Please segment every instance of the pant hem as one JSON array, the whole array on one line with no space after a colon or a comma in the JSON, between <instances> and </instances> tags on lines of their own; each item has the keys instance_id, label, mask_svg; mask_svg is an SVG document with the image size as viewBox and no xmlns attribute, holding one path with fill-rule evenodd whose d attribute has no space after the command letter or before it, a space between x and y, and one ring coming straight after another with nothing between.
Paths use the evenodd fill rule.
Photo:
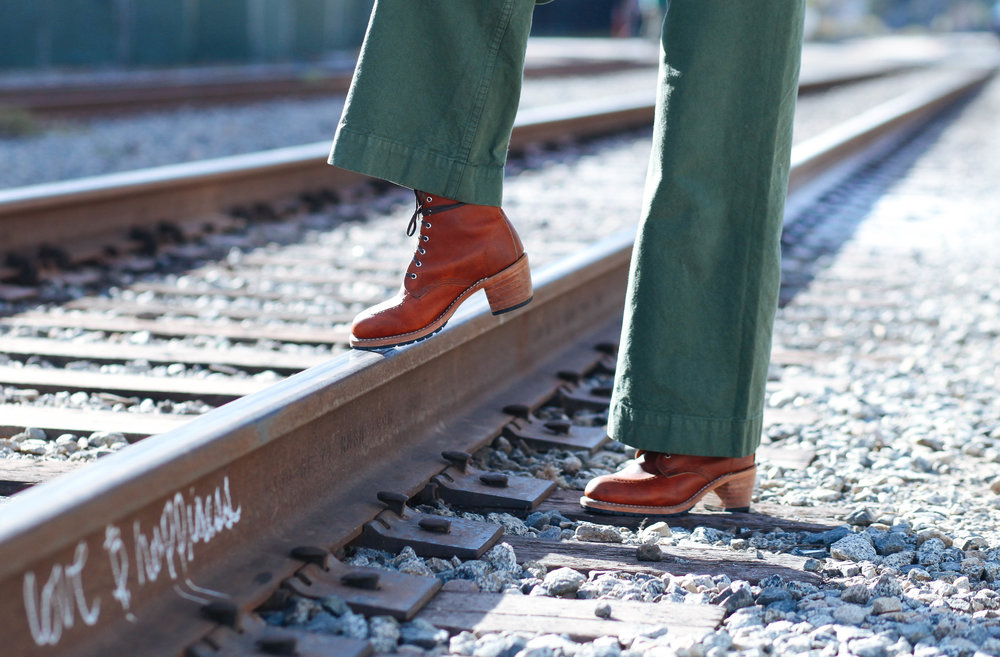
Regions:
<instances>
[{"instance_id":1,"label":"pant hem","mask_svg":"<svg viewBox=\"0 0 1000 657\"><path fill-rule=\"evenodd\" d=\"M609 414L608 432L611 437L625 444L641 449L658 452L709 457L742 457L754 453L759 445L763 425L762 414L746 418L710 418L682 415L666 412L635 409L619 402L612 405Z\"/></svg>"},{"instance_id":2,"label":"pant hem","mask_svg":"<svg viewBox=\"0 0 1000 657\"><path fill-rule=\"evenodd\" d=\"M405 143L378 135L357 133L341 125L334 139L328 162L335 166L392 182L411 189L418 189L463 202L482 205L501 206L502 196L503 166L479 166L444 156L414 145Z\"/></svg>"}]
</instances>

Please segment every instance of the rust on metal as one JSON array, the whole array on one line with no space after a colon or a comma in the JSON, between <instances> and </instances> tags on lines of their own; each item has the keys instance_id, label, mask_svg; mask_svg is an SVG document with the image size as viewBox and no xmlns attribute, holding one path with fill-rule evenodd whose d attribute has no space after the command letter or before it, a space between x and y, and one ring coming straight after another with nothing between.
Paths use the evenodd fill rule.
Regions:
<instances>
[{"instance_id":1,"label":"rust on metal","mask_svg":"<svg viewBox=\"0 0 1000 657\"><path fill-rule=\"evenodd\" d=\"M334 560L326 570L311 564L295 576L286 580L284 585L294 592L307 598L320 599L331 596L342 598L355 612L371 615L389 615L404 621L412 618L441 587L441 582L435 577L427 577L365 567L353 567Z\"/></svg>"},{"instance_id":2,"label":"rust on metal","mask_svg":"<svg viewBox=\"0 0 1000 657\"><path fill-rule=\"evenodd\" d=\"M197 657L235 657L277 655L294 655L300 657L368 657L374 650L368 641L285 628L280 629L268 626L258 619L251 619L237 630L220 626L204 639L187 650L187 654Z\"/></svg>"},{"instance_id":3,"label":"rust on metal","mask_svg":"<svg viewBox=\"0 0 1000 657\"><path fill-rule=\"evenodd\" d=\"M535 509L555 488L554 482L526 476L508 476L501 473L487 472L472 468L460 469L451 467L432 479L432 483L436 485L435 492L439 498L455 506L488 509L525 511Z\"/></svg>"},{"instance_id":4,"label":"rust on metal","mask_svg":"<svg viewBox=\"0 0 1000 657\"><path fill-rule=\"evenodd\" d=\"M608 439L606 431L603 427L587 427L575 425L568 427L563 425L548 426L552 423L541 423L528 420L515 420L504 427L504 435L511 439L520 440L526 443L548 448L559 448L575 450L586 450L591 453L596 452Z\"/></svg>"},{"instance_id":5,"label":"rust on metal","mask_svg":"<svg viewBox=\"0 0 1000 657\"><path fill-rule=\"evenodd\" d=\"M358 544L375 549L398 552L409 545L419 556L447 558L456 556L462 559L477 559L496 543L503 534L503 528L498 524L455 518L445 518L410 510L400 515L388 509L364 525Z\"/></svg>"}]
</instances>

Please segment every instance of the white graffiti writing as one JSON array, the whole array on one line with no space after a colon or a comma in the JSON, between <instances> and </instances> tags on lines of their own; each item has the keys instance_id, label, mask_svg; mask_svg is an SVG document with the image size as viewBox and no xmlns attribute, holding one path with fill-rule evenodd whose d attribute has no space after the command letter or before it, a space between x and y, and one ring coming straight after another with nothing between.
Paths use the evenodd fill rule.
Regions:
<instances>
[{"instance_id":1,"label":"white graffiti writing","mask_svg":"<svg viewBox=\"0 0 1000 657\"><path fill-rule=\"evenodd\" d=\"M129 610L131 596L128 585L129 561L124 542L121 537L121 531L116 527L109 525L106 529L105 540L103 547L108 554L113 578L115 583L115 587L112 594L126 612Z\"/></svg>"},{"instance_id":2,"label":"white graffiti writing","mask_svg":"<svg viewBox=\"0 0 1000 657\"><path fill-rule=\"evenodd\" d=\"M217 487L213 493L203 497L195 496L192 503L188 503L182 494L178 493L165 504L158 523L149 533L143 532L138 521L133 524L134 548L138 582L140 586L157 580L162 570L166 567L170 580L175 581L187 572L188 563L194 558L194 546L198 543L209 543L219 532L232 528L241 518L241 507L234 508L229 488L228 476L221 487Z\"/></svg>"},{"instance_id":3,"label":"white graffiti writing","mask_svg":"<svg viewBox=\"0 0 1000 657\"><path fill-rule=\"evenodd\" d=\"M165 502L157 523L145 531L138 520L132 523L133 553L131 557L121 529L113 525L106 526L103 547L108 557L113 585L111 595L130 618L134 592L130 585L130 575L134 572L135 583L140 587L155 581L165 571L171 581L178 581L197 589L187 576L188 567L195 557L195 544L209 544L220 532L232 529L241 519L242 507L233 505L228 476L221 485L205 496L196 495L192 489L188 499L180 491ZM98 622L101 609L100 598L96 593L91 604L87 602L83 581L83 573L88 557L87 541L81 541L76 548L73 561L68 565L55 564L51 569L48 579L39 591L37 578L33 571L26 572L23 579L23 593L26 614L31 635L37 645L57 645L65 629L72 629L78 617L88 627ZM179 595L183 592L174 585Z\"/></svg>"},{"instance_id":4,"label":"white graffiti writing","mask_svg":"<svg viewBox=\"0 0 1000 657\"><path fill-rule=\"evenodd\" d=\"M37 645L55 645L60 639L64 629L72 629L77 616L87 625L95 625L100 615L100 601L95 599L93 605L88 604L85 597L82 575L88 556L87 542L81 541L76 547L73 562L65 566L57 564L52 567L48 580L42 587L39 595L35 574L29 571L25 574L23 582L23 595L29 628L33 639Z\"/></svg>"}]
</instances>

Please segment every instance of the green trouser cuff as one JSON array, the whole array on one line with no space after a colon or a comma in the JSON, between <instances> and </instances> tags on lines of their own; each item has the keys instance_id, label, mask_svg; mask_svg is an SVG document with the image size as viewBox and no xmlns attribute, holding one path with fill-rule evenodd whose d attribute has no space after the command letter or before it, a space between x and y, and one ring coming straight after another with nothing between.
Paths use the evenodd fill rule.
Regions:
<instances>
[{"instance_id":1,"label":"green trouser cuff","mask_svg":"<svg viewBox=\"0 0 1000 657\"><path fill-rule=\"evenodd\" d=\"M488 2L442 2L438 0L380 0L376 1L329 160L334 165L466 203L500 206L502 198L503 171L521 88L526 47L535 0L492 0Z\"/></svg>"},{"instance_id":2,"label":"green trouser cuff","mask_svg":"<svg viewBox=\"0 0 1000 657\"><path fill-rule=\"evenodd\" d=\"M329 159L330 164L401 185L408 188L422 190L443 197L481 205L500 206L504 171L503 164L476 165L381 135L356 133L347 127L341 127L336 134Z\"/></svg>"},{"instance_id":3,"label":"green trouser cuff","mask_svg":"<svg viewBox=\"0 0 1000 657\"><path fill-rule=\"evenodd\" d=\"M623 402L619 402L611 408L608 427L610 436L614 439L639 449L667 453L716 457L741 457L754 453L759 444L762 430L762 414L746 419L708 418L680 415L671 413L635 409Z\"/></svg>"}]
</instances>

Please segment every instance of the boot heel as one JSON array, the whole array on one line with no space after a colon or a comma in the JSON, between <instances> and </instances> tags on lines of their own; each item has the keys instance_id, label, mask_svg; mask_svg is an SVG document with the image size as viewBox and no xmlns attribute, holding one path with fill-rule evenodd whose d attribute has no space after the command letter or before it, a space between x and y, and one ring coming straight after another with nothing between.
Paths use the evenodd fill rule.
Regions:
<instances>
[{"instance_id":1,"label":"boot heel","mask_svg":"<svg viewBox=\"0 0 1000 657\"><path fill-rule=\"evenodd\" d=\"M724 483L716 487L713 491L721 502L722 509L732 512L749 512L755 478L756 465L745 471L734 474Z\"/></svg>"},{"instance_id":2,"label":"boot heel","mask_svg":"<svg viewBox=\"0 0 1000 657\"><path fill-rule=\"evenodd\" d=\"M532 300L533 295L527 254L523 254L519 259L502 271L487 279L483 286L493 315L497 315L511 311L524 305Z\"/></svg>"}]
</instances>

